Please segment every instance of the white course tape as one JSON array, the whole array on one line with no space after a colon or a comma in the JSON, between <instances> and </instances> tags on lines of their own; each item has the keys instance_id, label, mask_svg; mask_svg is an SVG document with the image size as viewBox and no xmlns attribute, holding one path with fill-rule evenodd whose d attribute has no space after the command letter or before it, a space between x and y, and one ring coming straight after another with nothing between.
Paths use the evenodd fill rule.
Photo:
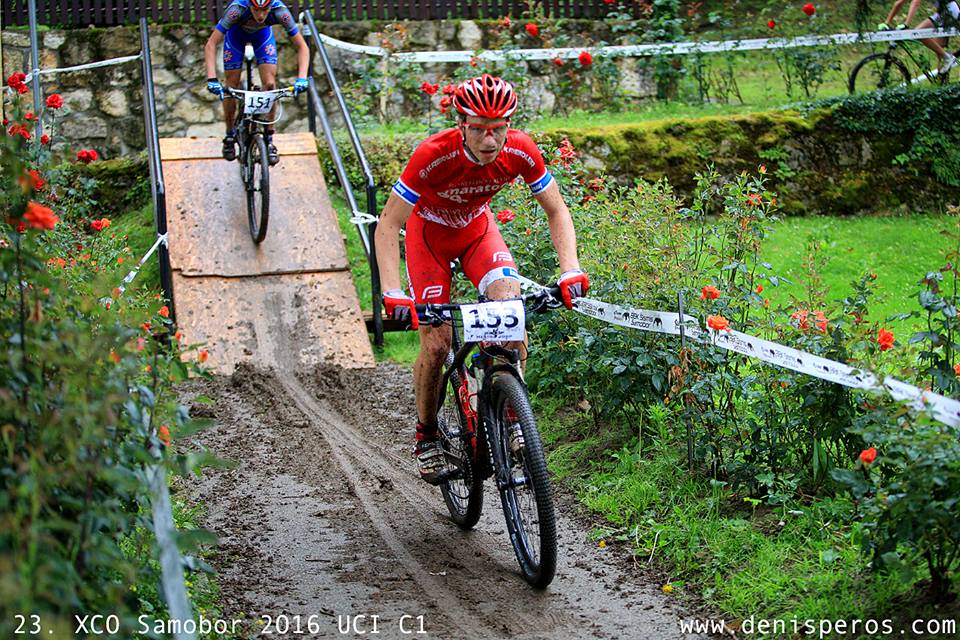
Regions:
<instances>
[{"instance_id":1,"label":"white course tape","mask_svg":"<svg viewBox=\"0 0 960 640\"><path fill-rule=\"evenodd\" d=\"M41 69L34 69L33 74L38 75L42 75L71 72L103 67L117 65L141 59L141 53L134 55L121 57L79 65L69 67Z\"/></svg>"},{"instance_id":2,"label":"white course tape","mask_svg":"<svg viewBox=\"0 0 960 640\"><path fill-rule=\"evenodd\" d=\"M168 234L159 235L154 244L140 260L136 266L126 275L122 282L117 288L120 294L125 293L126 285L133 281L144 264L162 244L166 246L168 241ZM113 297L105 297L100 299L101 304L108 307L113 301Z\"/></svg>"},{"instance_id":3,"label":"white course tape","mask_svg":"<svg viewBox=\"0 0 960 640\"><path fill-rule=\"evenodd\" d=\"M594 56L633 57L664 55L688 55L693 54L770 49L777 49L834 44L849 44L911 40L935 37L946 37L960 34L956 29L907 29L901 30L864 33L847 33L819 36L806 36L794 38L764 38L740 40L697 42L683 42L593 47L467 51L435 51L392 53L384 48L345 42L322 34L318 34L326 45L349 52L380 57L387 57L392 61L418 63L469 62L475 58L487 61L572 59L576 58L586 49Z\"/></svg>"},{"instance_id":4,"label":"white course tape","mask_svg":"<svg viewBox=\"0 0 960 640\"><path fill-rule=\"evenodd\" d=\"M886 390L896 401L906 401L917 411L928 410L935 419L950 426L960 426L960 401L927 391L889 377L880 382L875 374L832 360L734 330L717 331L710 328L704 333L695 317L684 314L684 334L694 340L709 339L716 346L809 376L862 390ZM574 311L611 324L644 331L675 335L680 335L680 315L676 313L636 309L588 298L579 298L574 301ZM520 275L521 287L542 290L546 288Z\"/></svg>"}]
</instances>

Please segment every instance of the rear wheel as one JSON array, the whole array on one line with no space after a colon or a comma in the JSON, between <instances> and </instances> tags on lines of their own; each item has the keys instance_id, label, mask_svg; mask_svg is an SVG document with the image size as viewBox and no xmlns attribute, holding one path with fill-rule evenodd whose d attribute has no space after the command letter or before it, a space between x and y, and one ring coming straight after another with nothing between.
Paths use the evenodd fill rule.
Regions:
<instances>
[{"instance_id":1,"label":"rear wheel","mask_svg":"<svg viewBox=\"0 0 960 640\"><path fill-rule=\"evenodd\" d=\"M910 74L903 62L889 54L879 53L869 55L858 62L852 70L849 78L848 87L850 93L867 92L910 84Z\"/></svg>"},{"instance_id":2,"label":"rear wheel","mask_svg":"<svg viewBox=\"0 0 960 640\"><path fill-rule=\"evenodd\" d=\"M249 141L249 145L246 150L245 171L248 180L246 184L247 206L249 227L252 240L258 244L264 239L266 234L269 214L269 167L267 146L261 134L254 134Z\"/></svg>"},{"instance_id":3,"label":"rear wheel","mask_svg":"<svg viewBox=\"0 0 960 640\"><path fill-rule=\"evenodd\" d=\"M447 397L444 403L440 423L442 440L445 448L449 454L458 459L459 471L457 476L441 484L441 491L452 520L462 529L470 529L476 525L482 512L483 500L483 476L478 473L474 463L475 455L476 434L470 432L468 422L461 405L459 395L462 382L466 373L462 367L458 372L452 373L447 388Z\"/></svg>"},{"instance_id":4,"label":"rear wheel","mask_svg":"<svg viewBox=\"0 0 960 640\"><path fill-rule=\"evenodd\" d=\"M536 426L526 390L520 381L511 373L499 373L492 381L492 420L496 434L492 443L498 468L496 475L510 539L525 579L530 585L542 589L549 585L555 574L557 559L556 521L550 483L541 441Z\"/></svg>"}]
</instances>

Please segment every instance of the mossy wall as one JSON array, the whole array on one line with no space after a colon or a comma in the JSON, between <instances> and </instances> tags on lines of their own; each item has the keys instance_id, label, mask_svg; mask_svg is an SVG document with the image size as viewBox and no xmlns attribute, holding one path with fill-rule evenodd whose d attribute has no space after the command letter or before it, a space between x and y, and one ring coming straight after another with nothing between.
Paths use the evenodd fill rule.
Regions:
<instances>
[{"instance_id":1,"label":"mossy wall","mask_svg":"<svg viewBox=\"0 0 960 640\"><path fill-rule=\"evenodd\" d=\"M778 194L783 212L791 216L810 213L844 215L903 209L914 211L942 211L946 205L960 203L960 189L938 182L927 163L896 164L895 158L909 150L913 136L851 132L838 126L828 109L805 116L795 112L772 112L619 125L539 131L533 134L538 143L554 145L568 137L588 168L628 185L639 179L654 181L665 178L681 196L690 196L695 186L695 174L712 165L723 175L731 176L766 165L770 188ZM368 158L374 159L373 168L380 189L388 190L399 175L414 148L426 135L405 134L390 136L363 136L363 145ZM321 156L326 176L335 176L325 145L321 143ZM354 185L363 185L359 175L353 175ZM344 140L340 151L346 152L350 145ZM355 166L350 152L347 156L348 166Z\"/></svg>"}]
</instances>

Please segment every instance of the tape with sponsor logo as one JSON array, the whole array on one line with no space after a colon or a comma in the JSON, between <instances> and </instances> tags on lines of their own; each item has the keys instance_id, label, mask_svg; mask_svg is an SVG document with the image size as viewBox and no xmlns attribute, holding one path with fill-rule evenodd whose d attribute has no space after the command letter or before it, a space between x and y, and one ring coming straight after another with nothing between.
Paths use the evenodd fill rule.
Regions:
<instances>
[{"instance_id":1,"label":"tape with sponsor logo","mask_svg":"<svg viewBox=\"0 0 960 640\"><path fill-rule=\"evenodd\" d=\"M889 377L884 377L882 381L871 372L738 331L728 330L701 329L697 318L685 314L682 319L684 336L703 342L708 341L718 347L809 376L861 390L886 390L895 400L907 402L916 411L928 410L933 418L950 426L960 426L960 402ZM574 300L574 311L611 324L644 331L680 336L681 318L680 313L638 309L582 297ZM525 288L542 289L546 288L520 275L521 285Z\"/></svg>"},{"instance_id":2,"label":"tape with sponsor logo","mask_svg":"<svg viewBox=\"0 0 960 640\"><path fill-rule=\"evenodd\" d=\"M585 50L596 56L635 57L662 55L685 55L724 52L779 49L837 44L848 44L889 42L954 36L960 33L955 29L934 29L930 28L856 33L845 33L817 36L804 36L793 38L762 38L703 42L693 41L630 45L615 45L599 47L575 47L540 49L513 49L503 50L392 52L381 47L355 44L336 39L323 34L318 34L322 41L328 46L353 53L388 58L392 61L415 63L469 62L475 59L489 61L575 59Z\"/></svg>"}]
</instances>

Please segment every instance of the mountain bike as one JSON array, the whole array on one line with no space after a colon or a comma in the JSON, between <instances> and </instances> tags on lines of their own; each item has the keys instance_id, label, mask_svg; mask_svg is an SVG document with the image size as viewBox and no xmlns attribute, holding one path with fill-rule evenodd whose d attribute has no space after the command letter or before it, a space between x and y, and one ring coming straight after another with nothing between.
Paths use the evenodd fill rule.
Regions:
<instances>
[{"instance_id":1,"label":"mountain bike","mask_svg":"<svg viewBox=\"0 0 960 640\"><path fill-rule=\"evenodd\" d=\"M909 41L890 41L885 52L867 55L856 64L851 71L848 83L849 94L910 85L924 81L940 84L947 83L950 71L941 75L937 69L927 69L921 55L912 49L917 45ZM907 65L900 59L898 51L902 52L920 72L913 79ZM955 55L960 55L960 50L956 50Z\"/></svg>"},{"instance_id":2,"label":"mountain bike","mask_svg":"<svg viewBox=\"0 0 960 640\"><path fill-rule=\"evenodd\" d=\"M264 136L265 127L273 124L281 118L280 112L273 121L258 120L256 116L270 112L279 99L295 95L292 87L261 92L253 83L252 74L253 50L248 44L248 50L245 55L245 91L224 86L224 97L238 100L240 104L235 120L234 127L237 132L238 152L237 156L246 193L248 221L251 237L254 243L259 244L266 236L269 214L269 172L268 149Z\"/></svg>"},{"instance_id":3,"label":"mountain bike","mask_svg":"<svg viewBox=\"0 0 960 640\"><path fill-rule=\"evenodd\" d=\"M499 493L509 536L524 578L533 587L542 589L549 585L555 574L557 559L556 519L544 453L521 370L519 352L496 343L508 340L522 340L526 305L538 312L560 307L557 287L508 301L488 301L477 304L434 304L416 305L420 321L438 327L448 323L452 329L452 343L442 377L443 389L438 407L439 432L446 463L437 480L452 520L462 529L469 530L478 522L483 506L483 481L492 477Z\"/></svg>"}]
</instances>

